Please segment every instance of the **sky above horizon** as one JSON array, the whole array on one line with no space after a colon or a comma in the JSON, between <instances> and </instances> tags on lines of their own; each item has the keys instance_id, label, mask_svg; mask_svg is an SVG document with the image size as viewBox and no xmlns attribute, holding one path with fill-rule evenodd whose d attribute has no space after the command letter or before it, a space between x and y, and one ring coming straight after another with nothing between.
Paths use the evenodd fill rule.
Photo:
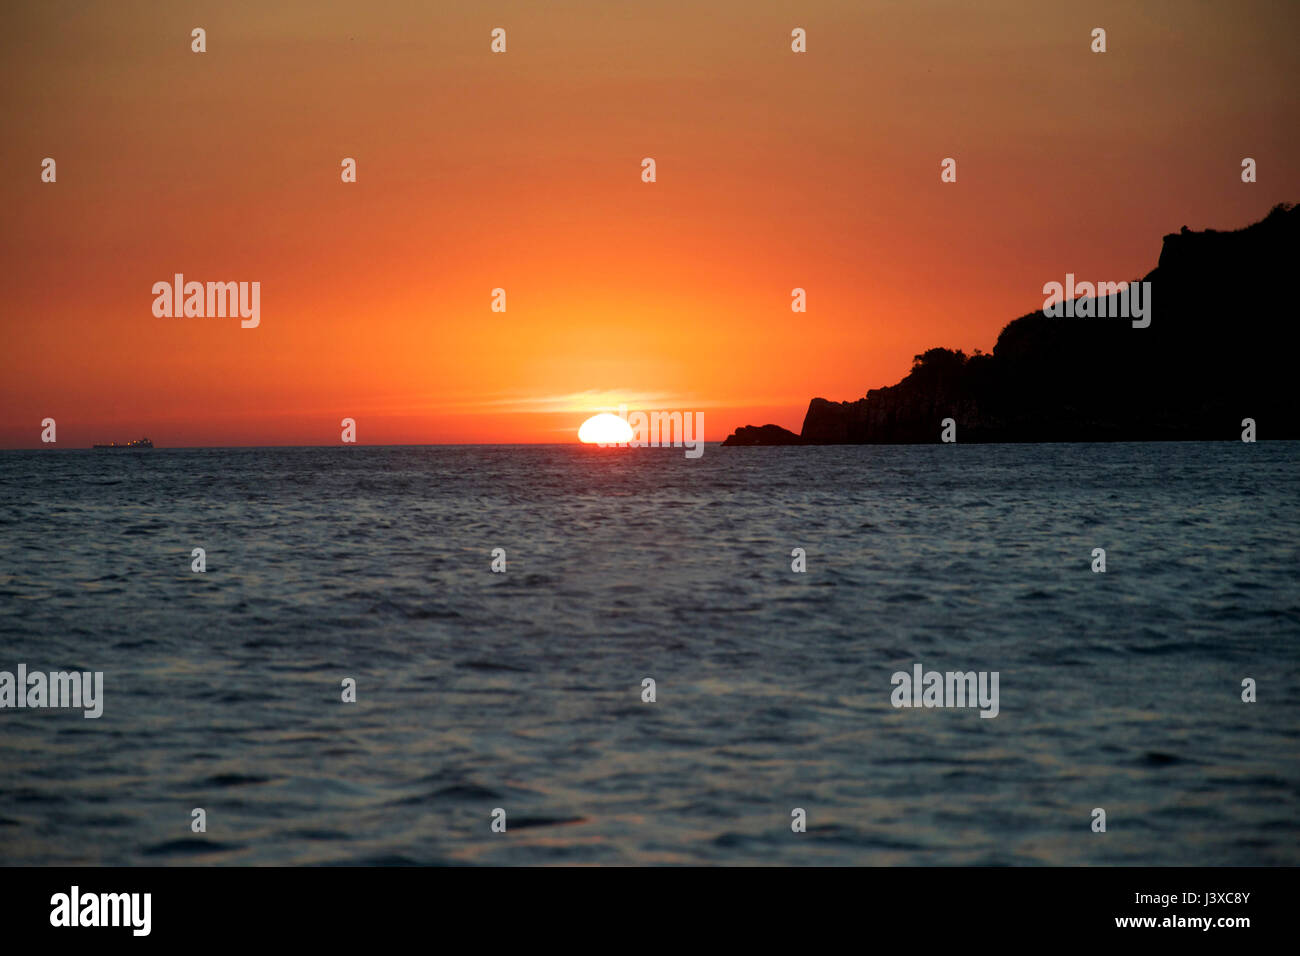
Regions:
<instances>
[{"instance_id":1,"label":"sky above horizon","mask_svg":"<svg viewBox=\"0 0 1300 956\"><path fill-rule=\"evenodd\" d=\"M0 9L3 86L3 348L0 352L0 447L41 447L41 420L57 420L59 448L149 435L159 446L338 444L343 417L356 419L359 444L572 441L586 416L616 409L703 411L710 442L745 424L776 423L797 431L812 396L848 401L900 379L927 347L990 350L1005 323L1042 305L1045 281L1135 279L1155 266L1162 236L1182 227L1237 229L1300 197L1299 4L1292 2L878 2L661 0L654 3L233 2L211 4L53 2ZM237 318L156 317L154 283L186 280L260 282L260 326L244 330ZM1258 183L1241 182L1242 158L1258 161ZM342 158L357 159L357 183L340 181ZM939 181L944 157L957 159L957 183ZM1107 30L1107 53L1090 52L1094 27ZM506 29L506 53L490 52L492 28ZM57 182L41 182L42 158L57 160ZM655 158L657 182L641 182L642 157ZM791 52L793 28L807 30L807 53ZM806 289L807 313L791 312L793 288ZM194 27L206 29L206 53L190 52ZM494 288L506 290L506 312L490 311Z\"/></svg>"}]
</instances>

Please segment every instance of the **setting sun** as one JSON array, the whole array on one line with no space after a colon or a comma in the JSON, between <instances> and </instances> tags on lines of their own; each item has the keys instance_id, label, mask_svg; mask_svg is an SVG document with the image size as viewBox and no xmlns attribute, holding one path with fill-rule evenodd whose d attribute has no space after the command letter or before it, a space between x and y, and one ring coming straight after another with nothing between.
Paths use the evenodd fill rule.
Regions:
<instances>
[{"instance_id":1,"label":"setting sun","mask_svg":"<svg viewBox=\"0 0 1300 956\"><path fill-rule=\"evenodd\" d=\"M633 439L634 433L627 421L616 415L609 413L601 413L590 418L581 425L578 432L579 440L584 443L615 444L627 443Z\"/></svg>"}]
</instances>

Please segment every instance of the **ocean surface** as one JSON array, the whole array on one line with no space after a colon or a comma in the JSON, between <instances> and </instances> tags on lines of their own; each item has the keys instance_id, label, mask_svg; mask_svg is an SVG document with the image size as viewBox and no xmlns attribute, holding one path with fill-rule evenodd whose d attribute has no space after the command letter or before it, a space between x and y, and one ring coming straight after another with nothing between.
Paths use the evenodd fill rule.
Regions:
<instances>
[{"instance_id":1,"label":"ocean surface","mask_svg":"<svg viewBox=\"0 0 1300 956\"><path fill-rule=\"evenodd\" d=\"M0 709L0 862L8 864L466 864L1229 865L1300 864L1300 443L1197 443L718 448L690 460L680 450L527 446L0 452L0 669L103 671L103 717L56 709ZM999 672L999 716L987 720L972 708L894 708L892 673L924 669ZM806 549L807 572L791 572L792 549ZM1241 701L1243 678L1257 681L1257 703ZM191 832L192 809L206 810L207 832ZM342 702L342 679L356 679L357 702ZM506 549L506 573L491 571L493 548ZM791 832L793 809L806 810L807 832ZM206 572L190 570L194 547L206 549ZM506 833L491 832L494 808L506 811ZM1107 832L1091 831L1096 807L1106 810ZM645 677L656 681L656 702L641 701ZM1097 547L1106 549L1106 573L1091 571Z\"/></svg>"}]
</instances>

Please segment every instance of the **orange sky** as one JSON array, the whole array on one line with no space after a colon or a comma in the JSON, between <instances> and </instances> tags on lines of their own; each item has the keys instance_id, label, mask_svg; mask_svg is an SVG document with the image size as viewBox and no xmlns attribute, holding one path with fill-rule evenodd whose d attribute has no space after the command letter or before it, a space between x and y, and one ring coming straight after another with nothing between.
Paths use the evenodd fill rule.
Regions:
<instances>
[{"instance_id":1,"label":"orange sky","mask_svg":"<svg viewBox=\"0 0 1300 956\"><path fill-rule=\"evenodd\" d=\"M934 345L990 349L1005 322L1042 305L1041 285L1070 271L1089 279L1132 279L1154 266L1163 234L1180 228L1235 228L1261 218L1275 202L1300 200L1299 5L1292 2L839 2L742 1L223 3L6 4L0 13L3 203L0 447L40 447L40 420L55 417L60 448L148 435L160 445L338 444L341 418L356 418L359 443L568 442L585 416L615 406L703 411L709 441L745 423L800 426L809 397L852 399L903 376L914 354ZM178 273L199 281L261 281L261 327L244 331L237 319L155 318L151 286ZM1244 156L1259 161L1259 183L1240 183ZM940 183L939 162L957 158L958 183ZM808 53L790 52L790 29L808 30ZM342 157L356 157L359 182L340 182ZM1107 29L1108 53L1090 53L1090 30ZM807 289L808 314L790 312L790 290ZM490 30L507 29L507 53L490 53ZM207 53L190 52L192 27L207 29ZM57 159L58 182L39 181L43 157ZM506 288L508 312L489 311L492 288ZM640 160L657 160L658 182L641 183Z\"/></svg>"}]
</instances>

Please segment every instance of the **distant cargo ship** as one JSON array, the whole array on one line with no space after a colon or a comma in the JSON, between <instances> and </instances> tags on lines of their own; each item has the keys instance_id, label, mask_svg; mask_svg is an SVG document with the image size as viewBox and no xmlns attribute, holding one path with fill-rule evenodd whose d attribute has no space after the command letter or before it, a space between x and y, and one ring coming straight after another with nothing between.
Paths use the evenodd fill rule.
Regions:
<instances>
[{"instance_id":1,"label":"distant cargo ship","mask_svg":"<svg viewBox=\"0 0 1300 956\"><path fill-rule=\"evenodd\" d=\"M108 443L95 443L92 447L96 449L152 449L154 446L151 440L147 438L142 438L137 440L121 443L112 442Z\"/></svg>"}]
</instances>

